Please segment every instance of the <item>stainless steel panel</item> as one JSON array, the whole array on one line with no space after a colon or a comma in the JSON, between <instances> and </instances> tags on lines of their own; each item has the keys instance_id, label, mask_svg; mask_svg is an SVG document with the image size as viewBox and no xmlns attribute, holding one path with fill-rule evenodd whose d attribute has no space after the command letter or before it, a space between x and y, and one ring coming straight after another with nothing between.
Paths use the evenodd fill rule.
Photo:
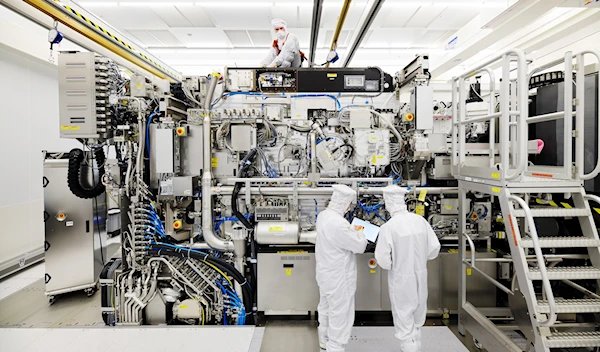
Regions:
<instances>
[{"instance_id":1,"label":"stainless steel panel","mask_svg":"<svg viewBox=\"0 0 600 352\"><path fill-rule=\"evenodd\" d=\"M151 152L153 152L155 159L150 161L155 163L155 172L160 173L174 173L174 131L171 129L156 129L153 145L151 147Z\"/></svg>"},{"instance_id":2,"label":"stainless steel panel","mask_svg":"<svg viewBox=\"0 0 600 352\"><path fill-rule=\"evenodd\" d=\"M176 177L173 177L173 195L178 196L191 196L196 194L198 189L198 176L180 176Z\"/></svg>"},{"instance_id":3,"label":"stainless steel panel","mask_svg":"<svg viewBox=\"0 0 600 352\"><path fill-rule=\"evenodd\" d=\"M315 277L315 253L299 254L259 253L257 257L258 293L258 311L295 312L303 312L316 311L319 300L319 292ZM288 269L284 266L293 266Z\"/></svg>"},{"instance_id":4,"label":"stainless steel panel","mask_svg":"<svg viewBox=\"0 0 600 352\"><path fill-rule=\"evenodd\" d=\"M44 189L45 223L45 237L47 250L45 254L47 279L46 292L63 291L94 285L103 266L102 257L107 257L102 244L106 244L106 197L105 193L95 199L82 199L73 195L67 186L67 177L68 159L47 161L44 166L44 175L48 181L47 185ZM65 213L67 218L63 221L57 220L57 213Z\"/></svg>"},{"instance_id":5,"label":"stainless steel panel","mask_svg":"<svg viewBox=\"0 0 600 352\"><path fill-rule=\"evenodd\" d=\"M180 138L181 144L181 170L183 175L200 175L203 168L203 135L202 126L198 126L189 124L187 125L188 131L188 136Z\"/></svg>"},{"instance_id":6,"label":"stainless steel panel","mask_svg":"<svg viewBox=\"0 0 600 352\"><path fill-rule=\"evenodd\" d=\"M252 126L243 124L231 124L231 146L234 151L249 151L256 146L256 137L255 130Z\"/></svg>"},{"instance_id":7,"label":"stainless steel panel","mask_svg":"<svg viewBox=\"0 0 600 352\"><path fill-rule=\"evenodd\" d=\"M441 279L442 296L441 307L449 309L451 311L458 311L458 253L440 253L442 274ZM480 275L473 270L471 275L467 277L467 300L477 307L496 307L496 288ZM497 263L489 262L478 262L477 267L493 278L497 278ZM496 253L477 253L476 258L492 258L496 257Z\"/></svg>"},{"instance_id":8,"label":"stainless steel panel","mask_svg":"<svg viewBox=\"0 0 600 352\"><path fill-rule=\"evenodd\" d=\"M58 72L59 86L60 126L60 137L65 138L97 138L96 98L95 57L95 53L91 52L81 52L77 53L60 53L58 60L59 68Z\"/></svg>"},{"instance_id":9,"label":"stainless steel panel","mask_svg":"<svg viewBox=\"0 0 600 352\"><path fill-rule=\"evenodd\" d=\"M357 255L357 289L355 299L355 309L358 311L380 311L382 308L381 279L383 270L378 266L374 268L369 267L369 261L373 259L374 261L374 254L370 253L366 253Z\"/></svg>"}]
</instances>

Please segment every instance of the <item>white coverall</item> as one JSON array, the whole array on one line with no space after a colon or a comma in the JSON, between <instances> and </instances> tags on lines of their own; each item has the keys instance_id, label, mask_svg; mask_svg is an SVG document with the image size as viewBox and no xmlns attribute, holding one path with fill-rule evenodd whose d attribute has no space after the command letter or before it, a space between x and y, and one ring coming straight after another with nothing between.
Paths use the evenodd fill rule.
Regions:
<instances>
[{"instance_id":1,"label":"white coverall","mask_svg":"<svg viewBox=\"0 0 600 352\"><path fill-rule=\"evenodd\" d=\"M318 215L316 227L317 231L316 252L316 278L320 292L320 302L318 306L319 320L319 341L322 348L326 348L326 352L343 352L349 340L354 321L357 272L355 253L364 253L367 241L362 232L354 230L344 216L350 205L356 198L356 192L347 186L339 185L334 185L332 197L327 208Z\"/></svg>"},{"instance_id":2,"label":"white coverall","mask_svg":"<svg viewBox=\"0 0 600 352\"><path fill-rule=\"evenodd\" d=\"M438 239L433 230L425 218L407 211L404 198L407 190L394 185L383 188L385 207L393 217L381 227L375 252L375 257L379 266L388 271L389 291L395 328L395 337L401 341L401 352L416 352L421 350L421 328L425 323L427 307L428 290L427 271L427 261L435 259L438 255L441 247Z\"/></svg>"},{"instance_id":3,"label":"white coverall","mask_svg":"<svg viewBox=\"0 0 600 352\"><path fill-rule=\"evenodd\" d=\"M280 67L284 68L288 67L292 67L296 68L301 66L301 57L299 41L296 35L287 32L287 26L284 20L276 19L272 21L273 28L278 28L283 27L286 29L277 33L277 38L273 43L266 58L261 62L261 66L270 67Z\"/></svg>"}]
</instances>

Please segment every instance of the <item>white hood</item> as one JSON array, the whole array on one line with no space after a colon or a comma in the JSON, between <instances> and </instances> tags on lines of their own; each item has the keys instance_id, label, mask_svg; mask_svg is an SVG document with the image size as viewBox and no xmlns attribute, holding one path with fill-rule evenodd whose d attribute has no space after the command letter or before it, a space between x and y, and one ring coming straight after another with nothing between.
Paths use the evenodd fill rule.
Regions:
<instances>
[{"instance_id":1,"label":"white hood","mask_svg":"<svg viewBox=\"0 0 600 352\"><path fill-rule=\"evenodd\" d=\"M407 211L405 200L405 196L407 192L407 189L394 185L390 185L382 189L385 205L385 207L392 217L393 216L398 213Z\"/></svg>"},{"instance_id":2,"label":"white hood","mask_svg":"<svg viewBox=\"0 0 600 352\"><path fill-rule=\"evenodd\" d=\"M352 202L356 200L357 193L349 187L344 185L336 185L332 186L333 190L334 190L330 201L328 205L328 209L332 210L341 215L344 215Z\"/></svg>"}]
</instances>

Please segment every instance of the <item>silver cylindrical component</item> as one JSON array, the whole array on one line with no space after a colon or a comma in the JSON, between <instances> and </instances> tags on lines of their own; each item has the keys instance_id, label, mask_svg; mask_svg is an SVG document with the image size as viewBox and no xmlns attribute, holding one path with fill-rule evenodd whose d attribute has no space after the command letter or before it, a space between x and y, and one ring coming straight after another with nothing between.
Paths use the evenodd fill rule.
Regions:
<instances>
[{"instance_id":1,"label":"silver cylindrical component","mask_svg":"<svg viewBox=\"0 0 600 352\"><path fill-rule=\"evenodd\" d=\"M268 221L258 222L255 228L255 236L257 243L262 244L298 244L299 238L300 227L298 222Z\"/></svg>"}]
</instances>

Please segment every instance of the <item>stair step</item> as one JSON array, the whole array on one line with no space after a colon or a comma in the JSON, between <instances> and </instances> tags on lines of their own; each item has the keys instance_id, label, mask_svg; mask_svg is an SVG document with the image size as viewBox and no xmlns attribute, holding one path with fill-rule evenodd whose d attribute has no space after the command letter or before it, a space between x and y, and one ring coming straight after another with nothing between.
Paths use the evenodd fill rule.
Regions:
<instances>
[{"instance_id":1,"label":"stair step","mask_svg":"<svg viewBox=\"0 0 600 352\"><path fill-rule=\"evenodd\" d=\"M559 298L555 299L557 313L600 313L600 299L566 299ZM547 314L550 312L549 305L547 300L539 300L537 304L537 309L539 313Z\"/></svg>"},{"instance_id":2,"label":"stair step","mask_svg":"<svg viewBox=\"0 0 600 352\"><path fill-rule=\"evenodd\" d=\"M600 269L593 267L554 267L552 268L547 268L548 278L551 280L561 280L565 279L570 280L585 280L600 279ZM542 278L540 273L539 268L529 268L529 275L530 280L541 280Z\"/></svg>"},{"instance_id":3,"label":"stair step","mask_svg":"<svg viewBox=\"0 0 600 352\"><path fill-rule=\"evenodd\" d=\"M585 217L590 216L590 212L586 209L574 208L569 209L554 207L539 207L537 208L531 208L531 213L533 217ZM514 209L514 216L519 217L525 217L525 213L523 209Z\"/></svg>"},{"instance_id":4,"label":"stair step","mask_svg":"<svg viewBox=\"0 0 600 352\"><path fill-rule=\"evenodd\" d=\"M541 248L577 248L596 247L600 247L600 240L593 239L585 237L539 237L539 243ZM523 248L533 248L533 242L529 236L527 236L522 239L521 243Z\"/></svg>"},{"instance_id":5,"label":"stair step","mask_svg":"<svg viewBox=\"0 0 600 352\"><path fill-rule=\"evenodd\" d=\"M575 348L596 347L600 346L600 332L562 332L554 333L550 336L546 337L546 347L551 348Z\"/></svg>"}]
</instances>

